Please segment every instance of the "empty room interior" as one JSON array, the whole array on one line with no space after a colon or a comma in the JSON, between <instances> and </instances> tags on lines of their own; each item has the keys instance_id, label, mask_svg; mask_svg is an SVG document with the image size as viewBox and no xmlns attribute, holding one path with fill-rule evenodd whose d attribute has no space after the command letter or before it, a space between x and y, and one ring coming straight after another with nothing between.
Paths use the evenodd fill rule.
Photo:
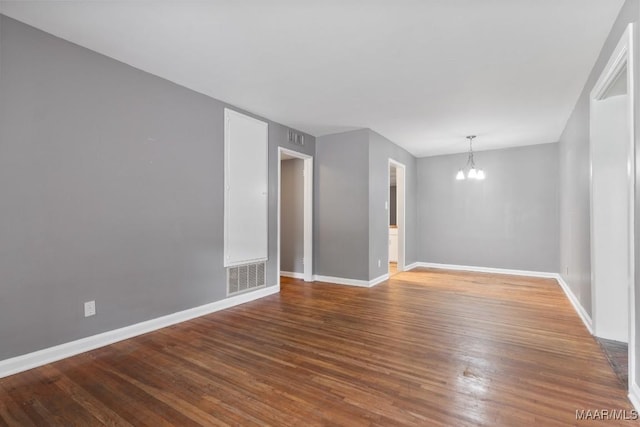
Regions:
<instances>
[{"instance_id":1,"label":"empty room interior","mask_svg":"<svg viewBox=\"0 0 640 427\"><path fill-rule=\"evenodd\" d=\"M0 426L195 425L491 426L636 425L640 403L640 250L637 229L640 225L639 89L640 0L356 0L317 2L267 1L0 1Z\"/></svg>"}]
</instances>

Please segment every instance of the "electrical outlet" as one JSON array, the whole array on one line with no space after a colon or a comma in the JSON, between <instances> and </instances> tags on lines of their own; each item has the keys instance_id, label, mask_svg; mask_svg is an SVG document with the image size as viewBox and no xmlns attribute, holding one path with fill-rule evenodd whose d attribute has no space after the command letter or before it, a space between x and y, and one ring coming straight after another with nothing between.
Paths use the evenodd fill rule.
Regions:
<instances>
[{"instance_id":1,"label":"electrical outlet","mask_svg":"<svg viewBox=\"0 0 640 427\"><path fill-rule=\"evenodd\" d=\"M565 269L566 271L565 275L566 273L568 276L569 272L569 268L567 265Z\"/></svg>"},{"instance_id":2,"label":"electrical outlet","mask_svg":"<svg viewBox=\"0 0 640 427\"><path fill-rule=\"evenodd\" d=\"M91 301L89 301L84 303L84 316L87 317L94 316L96 313L96 307L95 300Z\"/></svg>"},{"instance_id":3,"label":"electrical outlet","mask_svg":"<svg viewBox=\"0 0 640 427\"><path fill-rule=\"evenodd\" d=\"M378 267L381 267L381 261L379 258L378 263Z\"/></svg>"}]
</instances>

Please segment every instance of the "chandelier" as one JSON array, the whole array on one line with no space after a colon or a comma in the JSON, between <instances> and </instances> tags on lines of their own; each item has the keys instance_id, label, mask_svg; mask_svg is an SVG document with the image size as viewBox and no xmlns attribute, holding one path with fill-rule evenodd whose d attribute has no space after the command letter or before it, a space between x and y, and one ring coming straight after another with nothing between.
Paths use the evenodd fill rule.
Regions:
<instances>
[{"instance_id":1,"label":"chandelier","mask_svg":"<svg viewBox=\"0 0 640 427\"><path fill-rule=\"evenodd\" d=\"M464 168L460 169L457 174L456 177L457 180L472 179L481 180L485 179L485 172L481 169L477 169L474 160L474 155L472 147L472 140L477 137L475 135L471 135L466 137L469 141L469 149L467 162ZM468 167L468 172L465 178L465 171Z\"/></svg>"}]
</instances>

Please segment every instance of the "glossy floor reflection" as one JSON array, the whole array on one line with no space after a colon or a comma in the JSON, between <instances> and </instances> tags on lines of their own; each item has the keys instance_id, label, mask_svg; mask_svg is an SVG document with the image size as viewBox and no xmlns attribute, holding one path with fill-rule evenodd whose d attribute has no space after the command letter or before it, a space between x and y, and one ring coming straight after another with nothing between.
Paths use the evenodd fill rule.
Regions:
<instances>
[{"instance_id":1,"label":"glossy floor reflection","mask_svg":"<svg viewBox=\"0 0 640 427\"><path fill-rule=\"evenodd\" d=\"M396 274L388 281L371 288L348 286L283 278L280 293L130 339L0 380L0 426L61 425L181 425L217 425L468 426L557 426L576 425L576 410L632 410L623 388L595 340L591 336L554 279L419 269ZM625 425L625 421L591 420L588 425Z\"/></svg>"}]
</instances>

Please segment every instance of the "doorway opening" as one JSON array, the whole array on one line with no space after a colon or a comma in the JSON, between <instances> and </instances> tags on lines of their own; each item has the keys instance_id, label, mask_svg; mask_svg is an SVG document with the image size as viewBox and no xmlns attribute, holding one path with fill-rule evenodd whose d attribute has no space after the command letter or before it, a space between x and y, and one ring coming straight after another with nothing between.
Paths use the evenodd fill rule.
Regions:
<instances>
[{"instance_id":1,"label":"doorway opening","mask_svg":"<svg viewBox=\"0 0 640 427\"><path fill-rule=\"evenodd\" d=\"M599 339L606 354L611 349L626 346L628 375L630 388L635 373L634 234L634 176L635 172L634 147L634 95L633 27L630 23L590 94L590 178L592 318L594 334Z\"/></svg>"},{"instance_id":2,"label":"doorway opening","mask_svg":"<svg viewBox=\"0 0 640 427\"><path fill-rule=\"evenodd\" d=\"M279 147L278 152L278 157L277 240L277 253L278 285L280 285L280 276L304 280L308 282L313 281L313 160L312 156Z\"/></svg>"},{"instance_id":3,"label":"doorway opening","mask_svg":"<svg viewBox=\"0 0 640 427\"><path fill-rule=\"evenodd\" d=\"M389 159L388 166L388 187L389 191L388 196L388 257L389 266L388 271L390 276L405 270L405 205L406 201L405 186L405 165L392 159Z\"/></svg>"}]
</instances>

